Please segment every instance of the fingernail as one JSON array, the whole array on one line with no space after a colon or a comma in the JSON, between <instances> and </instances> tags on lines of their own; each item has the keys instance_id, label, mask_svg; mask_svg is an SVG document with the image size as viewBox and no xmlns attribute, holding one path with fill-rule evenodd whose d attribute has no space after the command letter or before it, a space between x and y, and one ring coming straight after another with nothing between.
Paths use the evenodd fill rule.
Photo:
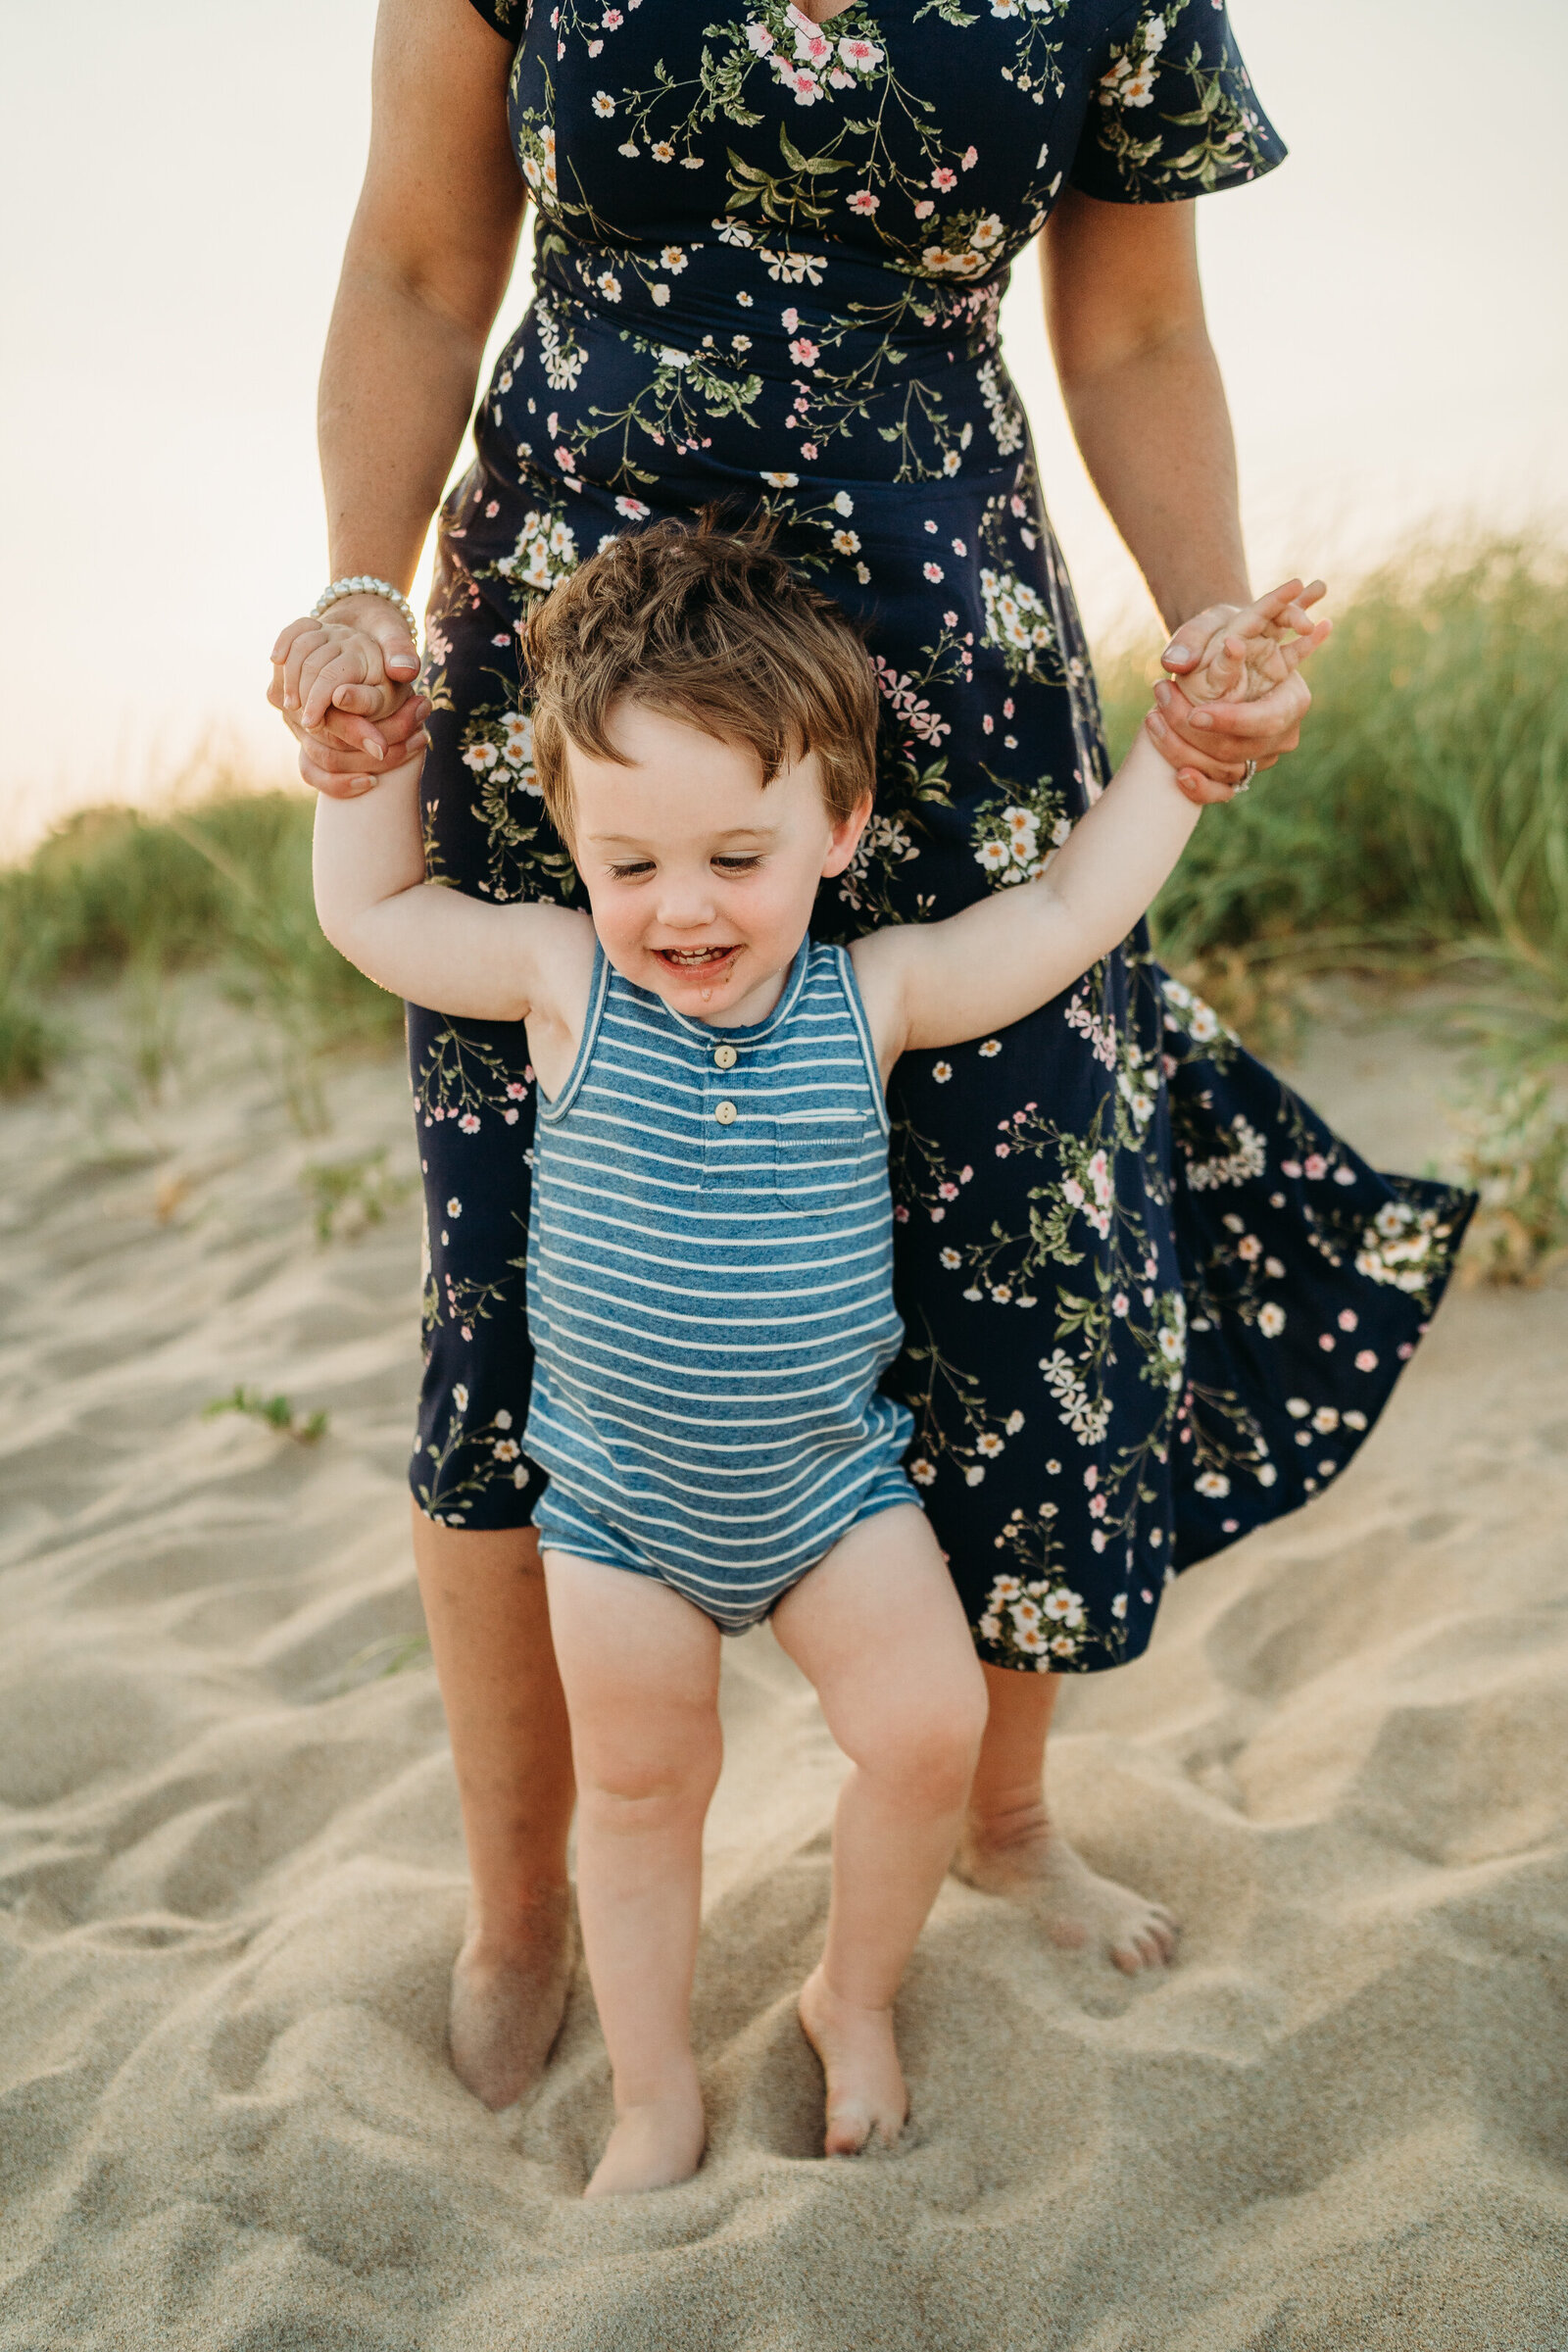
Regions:
<instances>
[{"instance_id":1,"label":"fingernail","mask_svg":"<svg viewBox=\"0 0 1568 2352\"><path fill-rule=\"evenodd\" d=\"M378 739L372 738L366 738L366 748L370 756L378 760L384 758L386 753L386 745Z\"/></svg>"},{"instance_id":2,"label":"fingernail","mask_svg":"<svg viewBox=\"0 0 1568 2352\"><path fill-rule=\"evenodd\" d=\"M1148 723L1152 732L1163 737L1169 732L1164 721L1157 711L1152 711L1149 715Z\"/></svg>"},{"instance_id":3,"label":"fingernail","mask_svg":"<svg viewBox=\"0 0 1568 2352\"><path fill-rule=\"evenodd\" d=\"M1194 712L1191 722L1195 727L1207 728L1213 724L1208 712L1199 710Z\"/></svg>"},{"instance_id":4,"label":"fingernail","mask_svg":"<svg viewBox=\"0 0 1568 2352\"><path fill-rule=\"evenodd\" d=\"M1185 649L1173 640L1164 647L1160 660L1167 662L1178 660L1183 656Z\"/></svg>"},{"instance_id":5,"label":"fingernail","mask_svg":"<svg viewBox=\"0 0 1568 2352\"><path fill-rule=\"evenodd\" d=\"M1163 709L1171 698L1171 688L1166 681L1161 680L1154 687L1154 700Z\"/></svg>"}]
</instances>

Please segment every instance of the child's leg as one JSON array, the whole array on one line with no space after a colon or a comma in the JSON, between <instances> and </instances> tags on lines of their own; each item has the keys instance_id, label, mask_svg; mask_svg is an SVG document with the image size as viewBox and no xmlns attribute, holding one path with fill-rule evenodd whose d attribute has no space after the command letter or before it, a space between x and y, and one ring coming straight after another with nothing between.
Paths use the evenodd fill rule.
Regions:
<instances>
[{"instance_id":1,"label":"child's leg","mask_svg":"<svg viewBox=\"0 0 1568 2352\"><path fill-rule=\"evenodd\" d=\"M587 1961L613 2074L616 2124L586 2192L589 2197L664 2186L690 2177L701 2161L706 2128L688 2023L700 1916L702 1830L719 1769L721 1746L716 1705L720 1636L710 1619L656 1580L547 1549L543 1554L553 1636L566 1698L578 1790L577 1891Z\"/></svg>"},{"instance_id":2,"label":"child's leg","mask_svg":"<svg viewBox=\"0 0 1568 2352\"><path fill-rule=\"evenodd\" d=\"M827 2081L827 2154L857 2152L875 2132L892 2143L906 2118L907 2099L893 2034L892 2003L913 1946L955 1850L987 1711L984 1683L960 1604L927 1519L911 1504L862 1522L779 1604L772 1618L777 1639L815 1686L829 1729L854 1765L841 1792L835 1824L831 1905L823 1959L801 1994L801 2022L822 2061Z\"/></svg>"}]
</instances>

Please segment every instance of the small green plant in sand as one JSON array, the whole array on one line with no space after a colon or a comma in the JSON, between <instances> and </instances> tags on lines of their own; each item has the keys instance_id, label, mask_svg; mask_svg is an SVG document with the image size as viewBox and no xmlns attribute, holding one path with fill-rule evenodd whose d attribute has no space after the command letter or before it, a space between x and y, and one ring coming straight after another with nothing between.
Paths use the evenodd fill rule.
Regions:
<instances>
[{"instance_id":1,"label":"small green plant in sand","mask_svg":"<svg viewBox=\"0 0 1568 2352\"><path fill-rule=\"evenodd\" d=\"M403 1637L386 1636L367 1644L349 1658L339 1688L339 1694L364 1682L387 1679L427 1664L430 1658L430 1645L426 1634Z\"/></svg>"},{"instance_id":2,"label":"small green plant in sand","mask_svg":"<svg viewBox=\"0 0 1568 2352\"><path fill-rule=\"evenodd\" d=\"M1467 1280L1513 1285L1532 1285L1568 1258L1568 1120L1544 1079L1505 1079L1462 1119L1467 1138L1463 1158L1465 1177L1481 1196L1461 1264Z\"/></svg>"},{"instance_id":3,"label":"small green plant in sand","mask_svg":"<svg viewBox=\"0 0 1568 2352\"><path fill-rule=\"evenodd\" d=\"M62 1047L57 1031L26 994L5 978L0 978L0 1096L11 1097L24 1093L40 1084Z\"/></svg>"},{"instance_id":4,"label":"small green plant in sand","mask_svg":"<svg viewBox=\"0 0 1568 2352\"><path fill-rule=\"evenodd\" d=\"M117 1080L133 1099L156 1103L180 1054L179 1014L169 972L158 957L137 952L128 960L117 995L122 1033L116 1049Z\"/></svg>"},{"instance_id":5,"label":"small green plant in sand","mask_svg":"<svg viewBox=\"0 0 1568 2352\"><path fill-rule=\"evenodd\" d=\"M247 1416L301 1445L316 1445L326 1433L330 1416L322 1409L305 1416L297 1414L289 1398L281 1394L267 1397L259 1392L238 1384L230 1395L211 1400L203 1409L203 1418L208 1420L230 1412Z\"/></svg>"},{"instance_id":6,"label":"small green plant in sand","mask_svg":"<svg viewBox=\"0 0 1568 2352\"><path fill-rule=\"evenodd\" d=\"M301 1173L300 1183L314 1208L317 1240L323 1248L335 1239L351 1239L385 1221L389 1212L404 1201L416 1188L414 1177L395 1175L385 1167L386 1148L381 1146L372 1151L335 1160L309 1163Z\"/></svg>"}]
</instances>

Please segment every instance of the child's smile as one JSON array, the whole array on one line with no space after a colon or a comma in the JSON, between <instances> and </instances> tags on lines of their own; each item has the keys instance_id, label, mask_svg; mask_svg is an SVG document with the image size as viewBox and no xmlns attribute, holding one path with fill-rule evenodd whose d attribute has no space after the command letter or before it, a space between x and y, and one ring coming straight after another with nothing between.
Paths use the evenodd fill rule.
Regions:
<instances>
[{"instance_id":1,"label":"child's smile","mask_svg":"<svg viewBox=\"0 0 1568 2352\"><path fill-rule=\"evenodd\" d=\"M615 969L690 1017L737 1027L767 1018L808 931L818 881L849 863L865 818L836 821L823 801L815 760L808 755L764 784L751 748L715 739L669 713L627 701L613 711L613 737L624 760L603 759L570 747L574 857L588 890L600 945Z\"/></svg>"}]
</instances>

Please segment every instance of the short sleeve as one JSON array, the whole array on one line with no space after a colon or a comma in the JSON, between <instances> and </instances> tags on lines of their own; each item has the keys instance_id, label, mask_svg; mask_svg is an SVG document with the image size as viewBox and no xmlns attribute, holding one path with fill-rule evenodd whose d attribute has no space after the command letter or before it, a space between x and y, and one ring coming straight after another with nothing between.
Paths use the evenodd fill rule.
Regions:
<instances>
[{"instance_id":1,"label":"short sleeve","mask_svg":"<svg viewBox=\"0 0 1568 2352\"><path fill-rule=\"evenodd\" d=\"M1224 0L1142 0L1114 24L1069 175L1071 185L1102 201L1142 204L1186 198L1253 179L1280 164L1287 149L1262 112L1228 21Z\"/></svg>"},{"instance_id":2,"label":"short sleeve","mask_svg":"<svg viewBox=\"0 0 1568 2352\"><path fill-rule=\"evenodd\" d=\"M526 27L530 0L470 0L470 4L481 18L496 30L514 43L520 40Z\"/></svg>"}]
</instances>

